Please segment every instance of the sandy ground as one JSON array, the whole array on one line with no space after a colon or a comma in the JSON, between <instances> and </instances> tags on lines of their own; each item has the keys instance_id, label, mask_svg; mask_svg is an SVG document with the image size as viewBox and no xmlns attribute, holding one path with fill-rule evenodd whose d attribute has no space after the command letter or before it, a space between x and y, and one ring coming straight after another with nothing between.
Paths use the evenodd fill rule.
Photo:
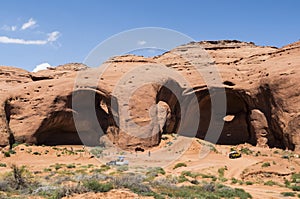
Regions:
<instances>
[{"instance_id":1,"label":"sandy ground","mask_svg":"<svg viewBox=\"0 0 300 199\"><path fill-rule=\"evenodd\" d=\"M228 159L228 153L233 146L227 146L213 145L195 139L175 137L169 136L167 140L163 141L161 145L155 148L151 149L149 157L149 149L144 152L122 151L113 147L108 148L103 151L104 155L97 159L94 155L90 153L88 147L78 146L59 146L55 147L45 146L30 146L20 145L14 148L17 154L12 154L11 157L4 157L3 153L0 156L0 162L8 165L7 167L0 167L0 174L10 170L9 165L14 164L20 165L25 165L30 171L42 171L47 168L56 163L64 164L97 165L101 165L108 161L112 160L121 155L125 156L129 163L129 169L134 171L139 167L154 167L159 166L164 168L167 174L180 175L182 171L188 171L218 176L218 168L225 168L224 177L228 179L224 184L233 187L242 188L253 196L253 198L282 198L281 192L288 192L292 190L277 185L271 186L267 186L263 183L270 180L280 183L284 183L284 178L288 179L292 173L300 172L300 159L290 151L286 151L279 149L258 148L247 144L233 147L237 149L246 148L252 151L250 155L242 154L242 158L234 159ZM235 178L239 180L249 181L253 182L253 185L246 185L232 184L231 178ZM184 163L188 166L174 169L174 165L178 163ZM291 157L288 160L281 157L287 154ZM270 166L266 167L261 166L266 162L270 163ZM69 154L65 151L72 151L76 154ZM209 150L212 145L216 150ZM135 195L129 196L135 198ZM4 151L8 149L1 149Z\"/></svg>"}]
</instances>

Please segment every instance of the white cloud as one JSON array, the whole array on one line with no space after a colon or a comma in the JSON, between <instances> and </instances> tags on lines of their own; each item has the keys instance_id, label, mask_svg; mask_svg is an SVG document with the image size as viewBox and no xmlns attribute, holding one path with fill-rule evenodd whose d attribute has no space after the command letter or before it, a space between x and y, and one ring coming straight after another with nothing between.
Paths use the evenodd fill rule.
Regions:
<instances>
[{"instance_id":1,"label":"white cloud","mask_svg":"<svg viewBox=\"0 0 300 199\"><path fill-rule=\"evenodd\" d=\"M27 21L29 22L24 23L21 28L21 30L25 30L29 28L34 26L34 24L35 26L37 22L32 18L31 18Z\"/></svg>"},{"instance_id":2,"label":"white cloud","mask_svg":"<svg viewBox=\"0 0 300 199\"><path fill-rule=\"evenodd\" d=\"M136 43L141 46L145 45L147 42L143 40L139 41Z\"/></svg>"},{"instance_id":3,"label":"white cloud","mask_svg":"<svg viewBox=\"0 0 300 199\"><path fill-rule=\"evenodd\" d=\"M26 40L18 38L12 38L5 36L0 36L0 43L11 44L15 44L32 45L43 45L54 42L55 41L59 38L60 34L58 31L55 31L46 35L48 35L48 38L44 40Z\"/></svg>"},{"instance_id":4,"label":"white cloud","mask_svg":"<svg viewBox=\"0 0 300 199\"><path fill-rule=\"evenodd\" d=\"M44 45L48 43L48 41L46 40L27 40L16 38L12 38L4 36L0 36L0 43L11 44L16 44L33 45Z\"/></svg>"},{"instance_id":5,"label":"white cloud","mask_svg":"<svg viewBox=\"0 0 300 199\"><path fill-rule=\"evenodd\" d=\"M17 30L17 26L11 26L5 25L1 27L1 30L8 31L16 31Z\"/></svg>"},{"instance_id":6,"label":"white cloud","mask_svg":"<svg viewBox=\"0 0 300 199\"><path fill-rule=\"evenodd\" d=\"M33 72L37 72L42 70L46 70L52 66L48 63L43 63L38 65L33 69L32 73Z\"/></svg>"},{"instance_id":7,"label":"white cloud","mask_svg":"<svg viewBox=\"0 0 300 199\"><path fill-rule=\"evenodd\" d=\"M48 42L53 42L57 40L59 38L60 34L58 31L55 31L46 35L48 35Z\"/></svg>"}]
</instances>

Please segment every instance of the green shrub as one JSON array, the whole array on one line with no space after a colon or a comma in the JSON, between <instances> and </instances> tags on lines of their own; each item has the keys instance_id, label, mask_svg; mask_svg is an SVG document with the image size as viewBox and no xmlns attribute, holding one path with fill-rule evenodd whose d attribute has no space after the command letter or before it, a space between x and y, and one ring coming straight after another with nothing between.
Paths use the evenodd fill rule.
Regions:
<instances>
[{"instance_id":1,"label":"green shrub","mask_svg":"<svg viewBox=\"0 0 300 199\"><path fill-rule=\"evenodd\" d=\"M150 181L151 181L160 174L163 175L167 174L166 173L163 168L159 167L152 167L151 169L150 167L146 174L147 176L147 180Z\"/></svg>"},{"instance_id":2,"label":"green shrub","mask_svg":"<svg viewBox=\"0 0 300 199\"><path fill-rule=\"evenodd\" d=\"M50 168L44 168L44 172L51 172L53 170Z\"/></svg>"},{"instance_id":3,"label":"green shrub","mask_svg":"<svg viewBox=\"0 0 300 199\"><path fill-rule=\"evenodd\" d=\"M104 164L99 167L104 171L106 171L110 169L110 166L106 165L104 165Z\"/></svg>"},{"instance_id":4,"label":"green shrub","mask_svg":"<svg viewBox=\"0 0 300 199\"><path fill-rule=\"evenodd\" d=\"M54 150L60 151L60 149L56 147L52 147L53 151Z\"/></svg>"},{"instance_id":5,"label":"green shrub","mask_svg":"<svg viewBox=\"0 0 300 199\"><path fill-rule=\"evenodd\" d=\"M218 179L222 182L224 182L228 181L228 179L223 177L221 177Z\"/></svg>"},{"instance_id":6,"label":"green shrub","mask_svg":"<svg viewBox=\"0 0 300 199\"><path fill-rule=\"evenodd\" d=\"M58 170L62 168L62 166L63 165L59 164L56 163L54 167L56 171L57 170Z\"/></svg>"},{"instance_id":7,"label":"green shrub","mask_svg":"<svg viewBox=\"0 0 300 199\"><path fill-rule=\"evenodd\" d=\"M147 196L153 195L153 191L151 191L150 187L147 185L143 183L145 176L133 174L124 174L126 175L115 177L113 180L114 187L119 188L127 188L131 190L131 191L140 195L144 195Z\"/></svg>"},{"instance_id":8,"label":"green shrub","mask_svg":"<svg viewBox=\"0 0 300 199\"><path fill-rule=\"evenodd\" d=\"M94 167L94 165L92 164L88 164L87 167L90 168Z\"/></svg>"},{"instance_id":9,"label":"green shrub","mask_svg":"<svg viewBox=\"0 0 300 199\"><path fill-rule=\"evenodd\" d=\"M228 189L225 191L221 191L218 195L225 198L238 197L236 198L245 199L252 198L252 197L249 193L245 192L245 190L238 188L234 188L236 189Z\"/></svg>"},{"instance_id":10,"label":"green shrub","mask_svg":"<svg viewBox=\"0 0 300 199\"><path fill-rule=\"evenodd\" d=\"M231 183L234 184L238 183L238 180L235 178L231 178Z\"/></svg>"},{"instance_id":11,"label":"green shrub","mask_svg":"<svg viewBox=\"0 0 300 199\"><path fill-rule=\"evenodd\" d=\"M16 154L16 151L12 150L9 150L9 153L12 154Z\"/></svg>"},{"instance_id":12,"label":"green shrub","mask_svg":"<svg viewBox=\"0 0 300 199\"><path fill-rule=\"evenodd\" d=\"M253 151L248 148L243 148L239 151L244 154L249 155L253 154Z\"/></svg>"},{"instance_id":13,"label":"green shrub","mask_svg":"<svg viewBox=\"0 0 300 199\"><path fill-rule=\"evenodd\" d=\"M271 186L276 185L276 183L274 181L270 180L266 182L265 181L264 185Z\"/></svg>"},{"instance_id":14,"label":"green shrub","mask_svg":"<svg viewBox=\"0 0 300 199\"><path fill-rule=\"evenodd\" d=\"M286 179L284 181L285 186L288 187L290 186L291 182Z\"/></svg>"},{"instance_id":15,"label":"green shrub","mask_svg":"<svg viewBox=\"0 0 300 199\"><path fill-rule=\"evenodd\" d=\"M193 176L191 172L192 171L183 171L182 170L181 175L192 177Z\"/></svg>"},{"instance_id":16,"label":"green shrub","mask_svg":"<svg viewBox=\"0 0 300 199\"><path fill-rule=\"evenodd\" d=\"M182 171L181 175L188 176L194 178L199 177L197 176L201 176L201 174L197 173L193 173L189 171Z\"/></svg>"},{"instance_id":17,"label":"green shrub","mask_svg":"<svg viewBox=\"0 0 300 199\"><path fill-rule=\"evenodd\" d=\"M70 164L66 166L67 168L72 169L70 168L75 168L77 167L73 164Z\"/></svg>"},{"instance_id":18,"label":"green shrub","mask_svg":"<svg viewBox=\"0 0 300 199\"><path fill-rule=\"evenodd\" d=\"M180 167L186 167L188 166L184 163L177 163L174 167L173 169L176 169Z\"/></svg>"},{"instance_id":19,"label":"green shrub","mask_svg":"<svg viewBox=\"0 0 300 199\"><path fill-rule=\"evenodd\" d=\"M283 155L282 158L285 159L289 159L289 155Z\"/></svg>"},{"instance_id":20,"label":"green shrub","mask_svg":"<svg viewBox=\"0 0 300 199\"><path fill-rule=\"evenodd\" d=\"M253 182L249 181L244 182L247 184L245 185L253 185Z\"/></svg>"},{"instance_id":21,"label":"green shrub","mask_svg":"<svg viewBox=\"0 0 300 199\"><path fill-rule=\"evenodd\" d=\"M7 151L5 152L4 153L5 158L6 157L10 157L10 153Z\"/></svg>"},{"instance_id":22,"label":"green shrub","mask_svg":"<svg viewBox=\"0 0 300 199\"><path fill-rule=\"evenodd\" d=\"M181 183L189 180L183 175L180 175L178 178L178 182Z\"/></svg>"},{"instance_id":23,"label":"green shrub","mask_svg":"<svg viewBox=\"0 0 300 199\"><path fill-rule=\"evenodd\" d=\"M110 168L110 166L105 165L101 165L100 168L98 168L91 170L92 173L96 172L97 173L101 173L105 171L108 171Z\"/></svg>"},{"instance_id":24,"label":"green shrub","mask_svg":"<svg viewBox=\"0 0 300 199\"><path fill-rule=\"evenodd\" d=\"M10 157L12 153L13 154L16 154L16 151L12 150L8 150L10 151L5 151L4 153L4 157Z\"/></svg>"},{"instance_id":25,"label":"green shrub","mask_svg":"<svg viewBox=\"0 0 300 199\"><path fill-rule=\"evenodd\" d=\"M203 178L210 178L214 181L218 180L216 179L218 178L212 175L206 174L199 174L199 176L201 176Z\"/></svg>"},{"instance_id":26,"label":"green shrub","mask_svg":"<svg viewBox=\"0 0 300 199\"><path fill-rule=\"evenodd\" d=\"M279 154L279 152L280 151L276 150L272 153L277 154Z\"/></svg>"},{"instance_id":27,"label":"green shrub","mask_svg":"<svg viewBox=\"0 0 300 199\"><path fill-rule=\"evenodd\" d=\"M155 167L155 171L159 174L165 175L166 173L164 169L160 167Z\"/></svg>"},{"instance_id":28,"label":"green shrub","mask_svg":"<svg viewBox=\"0 0 300 199\"><path fill-rule=\"evenodd\" d=\"M223 182L228 181L226 180L228 179L224 178L225 170L227 170L227 168L225 167L220 168L218 169L219 179L222 183Z\"/></svg>"},{"instance_id":29,"label":"green shrub","mask_svg":"<svg viewBox=\"0 0 300 199\"><path fill-rule=\"evenodd\" d=\"M111 190L112 188L113 190L113 185L110 183L100 183L96 180L88 180L90 181L85 181L82 185L91 191L98 192L107 192Z\"/></svg>"},{"instance_id":30,"label":"green shrub","mask_svg":"<svg viewBox=\"0 0 300 199\"><path fill-rule=\"evenodd\" d=\"M8 166L4 163L0 163L0 167L6 167Z\"/></svg>"},{"instance_id":31,"label":"green shrub","mask_svg":"<svg viewBox=\"0 0 300 199\"><path fill-rule=\"evenodd\" d=\"M293 192L282 192L281 195L283 195L285 197L290 197L288 196L294 197L295 195L295 193Z\"/></svg>"},{"instance_id":32,"label":"green shrub","mask_svg":"<svg viewBox=\"0 0 300 199\"><path fill-rule=\"evenodd\" d=\"M12 146L12 148L14 148L21 144L22 143L15 142Z\"/></svg>"},{"instance_id":33,"label":"green shrub","mask_svg":"<svg viewBox=\"0 0 300 199\"><path fill-rule=\"evenodd\" d=\"M271 166L272 165L268 162L266 162L262 164L261 167L263 168Z\"/></svg>"},{"instance_id":34,"label":"green shrub","mask_svg":"<svg viewBox=\"0 0 300 199\"><path fill-rule=\"evenodd\" d=\"M253 198L250 194L246 192L242 189L233 189L229 187L227 187L223 185L215 185L214 183L210 183L202 186L183 186L179 187L173 186L160 186L156 187L156 190L162 195L166 195L168 199L169 198L208 198L212 199L225 198L239 198L244 199Z\"/></svg>"},{"instance_id":35,"label":"green shrub","mask_svg":"<svg viewBox=\"0 0 300 199\"><path fill-rule=\"evenodd\" d=\"M300 186L299 186L294 185L290 187L293 191L300 191Z\"/></svg>"},{"instance_id":36,"label":"green shrub","mask_svg":"<svg viewBox=\"0 0 300 199\"><path fill-rule=\"evenodd\" d=\"M41 155L41 153L39 152L33 152L33 155Z\"/></svg>"},{"instance_id":37,"label":"green shrub","mask_svg":"<svg viewBox=\"0 0 300 199\"><path fill-rule=\"evenodd\" d=\"M32 183L30 179L32 178L32 174L24 167L26 166L19 167L13 164L11 167L12 171L7 175L6 180L10 185L12 188L17 190L26 189L30 187L31 183Z\"/></svg>"},{"instance_id":38,"label":"green shrub","mask_svg":"<svg viewBox=\"0 0 300 199\"><path fill-rule=\"evenodd\" d=\"M259 151L255 153L255 156L260 156L261 154L261 152Z\"/></svg>"},{"instance_id":39,"label":"green shrub","mask_svg":"<svg viewBox=\"0 0 300 199\"><path fill-rule=\"evenodd\" d=\"M208 184L204 184L202 187L203 190L209 192L214 192L216 188L215 184L214 183L210 183Z\"/></svg>"},{"instance_id":40,"label":"green shrub","mask_svg":"<svg viewBox=\"0 0 300 199\"><path fill-rule=\"evenodd\" d=\"M94 155L95 157L100 158L101 154L102 156L103 150L103 149L99 147L94 147L96 148L91 149L90 153Z\"/></svg>"},{"instance_id":41,"label":"green shrub","mask_svg":"<svg viewBox=\"0 0 300 199\"><path fill-rule=\"evenodd\" d=\"M167 140L170 139L166 136L163 136L162 135L161 140Z\"/></svg>"},{"instance_id":42,"label":"green shrub","mask_svg":"<svg viewBox=\"0 0 300 199\"><path fill-rule=\"evenodd\" d=\"M166 173L163 168L159 167L153 167L155 168L150 168L148 172L146 173L147 175L152 174L155 176L159 176L157 175L160 174L165 175Z\"/></svg>"},{"instance_id":43,"label":"green shrub","mask_svg":"<svg viewBox=\"0 0 300 199\"><path fill-rule=\"evenodd\" d=\"M128 165L122 165L117 167L117 171L120 172L128 171L129 169Z\"/></svg>"},{"instance_id":44,"label":"green shrub","mask_svg":"<svg viewBox=\"0 0 300 199\"><path fill-rule=\"evenodd\" d=\"M300 173L294 173L294 175L293 173L291 177L292 181L292 182L296 183L300 182Z\"/></svg>"},{"instance_id":45,"label":"green shrub","mask_svg":"<svg viewBox=\"0 0 300 199\"><path fill-rule=\"evenodd\" d=\"M199 183L199 181L197 180L191 180L190 182L195 185L198 185Z\"/></svg>"}]
</instances>

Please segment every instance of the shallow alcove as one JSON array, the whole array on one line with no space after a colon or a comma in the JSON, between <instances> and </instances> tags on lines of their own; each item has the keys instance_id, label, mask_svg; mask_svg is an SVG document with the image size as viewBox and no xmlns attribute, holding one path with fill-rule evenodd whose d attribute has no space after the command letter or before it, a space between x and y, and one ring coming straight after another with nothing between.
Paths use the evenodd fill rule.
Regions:
<instances>
[{"instance_id":1,"label":"shallow alcove","mask_svg":"<svg viewBox=\"0 0 300 199\"><path fill-rule=\"evenodd\" d=\"M51 145L49 146L56 145L78 145L82 144L81 140L76 130L73 120L72 112L66 112L63 111L59 112L53 112L50 117L49 117L42 122L42 124L38 130L35 134L36 142L37 145Z\"/></svg>"},{"instance_id":2,"label":"shallow alcove","mask_svg":"<svg viewBox=\"0 0 300 199\"><path fill-rule=\"evenodd\" d=\"M108 98L92 90L79 90L64 99L55 99L55 103L65 103L65 109L61 111L54 111L45 119L43 121L39 128L34 135L36 139L36 144L41 145L73 145L84 144L90 146L95 146L99 144L100 137L105 133L108 127L109 115L113 115L108 113L109 109L107 104Z\"/></svg>"}]
</instances>

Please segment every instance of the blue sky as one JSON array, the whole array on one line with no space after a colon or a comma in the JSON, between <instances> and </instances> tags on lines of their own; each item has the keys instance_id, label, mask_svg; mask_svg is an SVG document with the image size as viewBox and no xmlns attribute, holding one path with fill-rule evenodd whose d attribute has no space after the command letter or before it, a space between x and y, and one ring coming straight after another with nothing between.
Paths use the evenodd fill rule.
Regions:
<instances>
[{"instance_id":1,"label":"blue sky","mask_svg":"<svg viewBox=\"0 0 300 199\"><path fill-rule=\"evenodd\" d=\"M105 0L101 1L91 0L51 0L47 1L29 0L24 1L14 0L2 0L0 10L0 65L16 66L31 71L39 64L48 63L54 66L71 62L82 62L89 52L102 41L115 34L130 29L144 27L160 27L172 29L183 33L197 40L210 40L233 39L248 41L252 41L259 45L269 45L278 47L300 40L300 1L294 0L254 0L250 1L242 0L219 1L215 0L208 1L194 0L187 1L131 0Z\"/></svg>"}]
</instances>

